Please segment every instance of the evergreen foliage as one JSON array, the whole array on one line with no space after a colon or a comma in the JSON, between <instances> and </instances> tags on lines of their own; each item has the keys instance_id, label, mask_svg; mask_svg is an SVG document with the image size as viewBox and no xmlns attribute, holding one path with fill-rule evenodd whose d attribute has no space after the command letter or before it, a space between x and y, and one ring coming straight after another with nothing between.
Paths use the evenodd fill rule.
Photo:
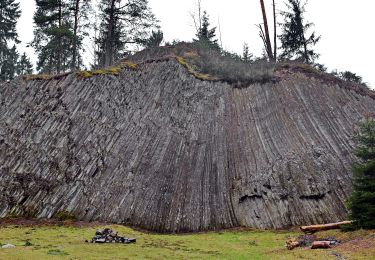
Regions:
<instances>
[{"instance_id":1,"label":"evergreen foliage","mask_svg":"<svg viewBox=\"0 0 375 260\"><path fill-rule=\"evenodd\" d=\"M254 58L253 54L251 53L249 49L249 45L246 43L244 43L243 47L243 51L242 60L245 62L253 62L253 58Z\"/></svg>"},{"instance_id":2,"label":"evergreen foliage","mask_svg":"<svg viewBox=\"0 0 375 260\"><path fill-rule=\"evenodd\" d=\"M28 75L33 73L33 66L29 58L26 54L27 53L23 53L23 54L20 58L17 64L17 75L21 76L24 75Z\"/></svg>"},{"instance_id":3,"label":"evergreen foliage","mask_svg":"<svg viewBox=\"0 0 375 260\"><path fill-rule=\"evenodd\" d=\"M150 36L152 29L158 28L157 23L158 22L148 5L148 0L101 0L99 5L100 11L100 18L101 22L98 36L95 40L97 47L96 53L97 59L96 67L105 67L113 65L115 61L122 58L131 51L130 47L136 47L142 45Z\"/></svg>"},{"instance_id":4,"label":"evergreen foliage","mask_svg":"<svg viewBox=\"0 0 375 260\"><path fill-rule=\"evenodd\" d=\"M163 32L160 30L156 31L152 31L151 36L147 39L145 41L143 45L147 48L151 48L160 46L163 41L164 37Z\"/></svg>"},{"instance_id":5,"label":"evergreen foliage","mask_svg":"<svg viewBox=\"0 0 375 260\"><path fill-rule=\"evenodd\" d=\"M218 41L216 38L216 27L211 28L209 18L209 16L206 11L204 11L202 17L198 18L201 20L200 25L200 26L197 30L196 37L198 38L193 41L199 41L206 44L211 45L211 47L219 48Z\"/></svg>"},{"instance_id":6,"label":"evergreen foliage","mask_svg":"<svg viewBox=\"0 0 375 260\"><path fill-rule=\"evenodd\" d=\"M360 84L366 86L366 83L364 83L362 77L358 75L355 73L348 71L344 71L339 73L339 77L344 80L348 82L352 82Z\"/></svg>"},{"instance_id":7,"label":"evergreen foliage","mask_svg":"<svg viewBox=\"0 0 375 260\"><path fill-rule=\"evenodd\" d=\"M34 34L34 38L32 45L35 49L38 56L37 70L43 73L60 73L69 69L72 58L72 53L71 53L73 38L72 27L69 20L68 3L66 0L36 0L36 7L37 9L34 15L34 21L35 25Z\"/></svg>"},{"instance_id":8,"label":"evergreen foliage","mask_svg":"<svg viewBox=\"0 0 375 260\"><path fill-rule=\"evenodd\" d=\"M59 73L78 68L82 65L81 50L83 37L85 36L83 26L79 23L81 19L87 18L87 14L90 4L90 0L36 0L36 5L37 9L34 15L34 39L31 44L35 48L38 58L37 69L42 73Z\"/></svg>"},{"instance_id":9,"label":"evergreen foliage","mask_svg":"<svg viewBox=\"0 0 375 260\"><path fill-rule=\"evenodd\" d=\"M11 80L15 78L17 71L17 63L19 55L18 53L15 45L13 45L13 47L7 50L6 51L4 57L3 55L4 60L2 64L1 79L2 80Z\"/></svg>"},{"instance_id":10,"label":"evergreen foliage","mask_svg":"<svg viewBox=\"0 0 375 260\"><path fill-rule=\"evenodd\" d=\"M286 4L289 11L284 12L280 13L284 16L284 23L281 24L282 28L282 33L279 37L282 45L281 49L283 51L280 57L282 59L289 59L294 58L303 59L304 62L308 63L312 63L320 56L314 50L313 48L319 41L321 37L316 35L313 31L309 36L307 33L308 30L313 27L314 23L305 22L304 16L306 1L304 4L302 0L287 0Z\"/></svg>"},{"instance_id":11,"label":"evergreen foliage","mask_svg":"<svg viewBox=\"0 0 375 260\"><path fill-rule=\"evenodd\" d=\"M82 55L84 51L82 47L83 47L83 42L84 38L88 36L88 34L86 30L91 24L89 17L89 15L92 10L92 0L70 0L69 5L69 10L72 11L73 16L72 22L73 34L72 51L72 55L71 70L76 70L81 68L83 64Z\"/></svg>"},{"instance_id":12,"label":"evergreen foliage","mask_svg":"<svg viewBox=\"0 0 375 260\"><path fill-rule=\"evenodd\" d=\"M16 48L14 44L19 43L18 36L16 29L17 21L21 14L19 3L14 0L0 0L0 80L10 80L15 77L16 69L15 67L18 59L18 54ZM13 45L9 46L9 43L13 43Z\"/></svg>"},{"instance_id":13,"label":"evergreen foliage","mask_svg":"<svg viewBox=\"0 0 375 260\"><path fill-rule=\"evenodd\" d=\"M354 188L351 197L349 198L348 207L350 211L350 218L354 221L351 227L357 229L361 228L368 229L375 229L375 120L372 118L368 118L359 124L360 132L357 138L359 143L359 145L356 151L356 155L363 161L357 164L353 167L354 177Z\"/></svg>"}]
</instances>

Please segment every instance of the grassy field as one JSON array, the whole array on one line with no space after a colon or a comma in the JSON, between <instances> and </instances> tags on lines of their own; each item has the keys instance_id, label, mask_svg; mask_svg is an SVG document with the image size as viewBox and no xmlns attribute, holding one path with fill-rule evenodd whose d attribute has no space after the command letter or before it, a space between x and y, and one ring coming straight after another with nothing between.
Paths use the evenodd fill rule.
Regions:
<instances>
[{"instance_id":1,"label":"grassy field","mask_svg":"<svg viewBox=\"0 0 375 260\"><path fill-rule=\"evenodd\" d=\"M1 225L0 230L0 244L11 243L17 247L12 249L0 249L0 260L25 259L29 260L52 259L177 259L320 259L375 259L375 231L359 231L352 233L343 233L339 231L322 232L317 236L322 237L333 236L344 241L340 246L326 250L313 250L301 248L290 251L285 249L284 244L287 239L300 236L300 232L286 231L273 232L269 231L256 231L236 230L220 232L213 232L198 234L174 235L166 235L142 233L123 226L88 226L80 227L68 225L60 226L55 225L45 226L27 226L26 225ZM122 235L137 238L137 243L128 245L118 244L96 244L86 243L85 240L91 240L97 228L109 227L117 231Z\"/></svg>"}]
</instances>

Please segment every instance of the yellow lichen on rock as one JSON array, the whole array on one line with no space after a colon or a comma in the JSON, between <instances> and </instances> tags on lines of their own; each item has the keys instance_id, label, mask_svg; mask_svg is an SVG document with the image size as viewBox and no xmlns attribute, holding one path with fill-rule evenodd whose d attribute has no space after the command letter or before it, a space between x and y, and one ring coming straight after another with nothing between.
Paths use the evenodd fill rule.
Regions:
<instances>
[{"instance_id":1,"label":"yellow lichen on rock","mask_svg":"<svg viewBox=\"0 0 375 260\"><path fill-rule=\"evenodd\" d=\"M138 67L138 65L137 64L130 61L124 61L119 64L118 65L106 68L89 71L81 71L77 72L77 75L83 78L88 78L99 75L117 75L124 69L136 70Z\"/></svg>"},{"instance_id":2,"label":"yellow lichen on rock","mask_svg":"<svg viewBox=\"0 0 375 260\"><path fill-rule=\"evenodd\" d=\"M27 81L34 80L48 80L52 78L53 77L52 75L44 74L36 74L34 75L26 75L22 77L22 79Z\"/></svg>"},{"instance_id":3,"label":"yellow lichen on rock","mask_svg":"<svg viewBox=\"0 0 375 260\"><path fill-rule=\"evenodd\" d=\"M188 63L184 58L180 56L176 56L176 61L177 59L178 63L185 67L191 75L198 79L208 81L216 81L220 79L216 77L209 74L206 74L198 72L193 68L193 66Z\"/></svg>"}]
</instances>

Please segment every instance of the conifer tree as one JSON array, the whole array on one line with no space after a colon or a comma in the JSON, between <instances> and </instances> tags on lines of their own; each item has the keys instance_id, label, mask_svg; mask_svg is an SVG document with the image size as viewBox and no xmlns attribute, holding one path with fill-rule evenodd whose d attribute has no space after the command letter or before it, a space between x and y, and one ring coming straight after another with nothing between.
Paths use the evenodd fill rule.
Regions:
<instances>
[{"instance_id":1,"label":"conifer tree","mask_svg":"<svg viewBox=\"0 0 375 260\"><path fill-rule=\"evenodd\" d=\"M1 77L2 75L2 80L13 80L17 74L17 63L19 55L16 48L16 45L13 45L13 47L5 51L4 60L2 66Z\"/></svg>"},{"instance_id":2,"label":"conifer tree","mask_svg":"<svg viewBox=\"0 0 375 260\"><path fill-rule=\"evenodd\" d=\"M68 0L36 0L36 7L37 9L34 15L34 38L32 45L35 49L38 56L37 68L40 72L47 73L60 73L66 71L71 67L72 59L72 52L74 36L70 19L69 4Z\"/></svg>"},{"instance_id":3,"label":"conifer tree","mask_svg":"<svg viewBox=\"0 0 375 260\"><path fill-rule=\"evenodd\" d=\"M115 61L120 59L126 55L131 49L131 47L136 47L142 45L149 37L152 29L158 28L157 21L148 4L148 0L101 0L99 5L101 22L99 30L99 35L95 40L98 47L96 53L98 62L97 66L104 67L112 65Z\"/></svg>"},{"instance_id":4,"label":"conifer tree","mask_svg":"<svg viewBox=\"0 0 375 260\"><path fill-rule=\"evenodd\" d=\"M203 43L207 43L212 46L215 47L219 48L218 42L216 38L216 27L211 28L209 18L209 16L206 11L204 11L202 17L200 18L201 22L200 21L200 26L197 30L196 37L195 41L199 41Z\"/></svg>"},{"instance_id":5,"label":"conifer tree","mask_svg":"<svg viewBox=\"0 0 375 260\"><path fill-rule=\"evenodd\" d=\"M249 49L249 45L246 43L244 43L243 47L243 51L242 60L247 63L252 62L253 62L253 55L250 51Z\"/></svg>"},{"instance_id":6,"label":"conifer tree","mask_svg":"<svg viewBox=\"0 0 375 260\"><path fill-rule=\"evenodd\" d=\"M284 59L299 58L303 58L304 62L309 63L313 63L315 59L320 56L313 50L313 46L317 44L320 39L320 36L316 36L315 32L312 32L309 36L307 33L308 29L310 29L313 25L313 23L306 22L304 18L305 9L306 1L304 4L302 0L287 0L287 7L289 11L280 13L284 16L284 23L280 25L282 25L282 33L279 37L282 45L281 50L283 51L280 58Z\"/></svg>"},{"instance_id":7,"label":"conifer tree","mask_svg":"<svg viewBox=\"0 0 375 260\"><path fill-rule=\"evenodd\" d=\"M18 53L17 52L14 44L19 43L18 36L16 29L17 21L21 14L19 3L14 0L0 0L0 80L9 80L14 78L15 74L15 67ZM10 43L14 45L9 46Z\"/></svg>"},{"instance_id":8,"label":"conifer tree","mask_svg":"<svg viewBox=\"0 0 375 260\"><path fill-rule=\"evenodd\" d=\"M362 77L353 72L349 71L342 71L344 72L340 72L338 76L342 79L348 82L351 82L360 84L364 86L367 86L365 82L364 83Z\"/></svg>"},{"instance_id":9,"label":"conifer tree","mask_svg":"<svg viewBox=\"0 0 375 260\"><path fill-rule=\"evenodd\" d=\"M356 164L353 168L354 176L354 187L353 192L349 200L348 206L350 211L350 218L355 222L350 226L356 229L360 228L371 229L375 229L375 120L372 118L368 118L359 124L360 132L358 136L359 146L356 151L356 155L361 159L361 163Z\"/></svg>"},{"instance_id":10,"label":"conifer tree","mask_svg":"<svg viewBox=\"0 0 375 260\"><path fill-rule=\"evenodd\" d=\"M26 54L27 53L23 53L23 54L20 58L17 64L17 75L19 76L31 74L33 73L33 66L29 58Z\"/></svg>"},{"instance_id":11,"label":"conifer tree","mask_svg":"<svg viewBox=\"0 0 375 260\"><path fill-rule=\"evenodd\" d=\"M152 31L151 36L147 39L145 40L144 45L147 48L151 48L160 46L164 38L163 32L160 30L156 31Z\"/></svg>"},{"instance_id":12,"label":"conifer tree","mask_svg":"<svg viewBox=\"0 0 375 260\"><path fill-rule=\"evenodd\" d=\"M72 11L72 18L73 16L72 25L73 34L72 45L72 55L71 70L79 69L82 65L82 58L81 54L82 50L82 44L84 37L88 35L85 29L91 24L88 22L89 18L89 14L91 10L92 0L70 0L69 5L69 10Z\"/></svg>"}]
</instances>

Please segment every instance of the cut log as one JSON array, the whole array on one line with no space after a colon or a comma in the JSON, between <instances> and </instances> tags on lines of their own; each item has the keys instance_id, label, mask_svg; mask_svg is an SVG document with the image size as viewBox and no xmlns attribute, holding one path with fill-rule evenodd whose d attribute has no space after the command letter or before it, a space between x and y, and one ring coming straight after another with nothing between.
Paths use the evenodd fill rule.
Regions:
<instances>
[{"instance_id":1,"label":"cut log","mask_svg":"<svg viewBox=\"0 0 375 260\"><path fill-rule=\"evenodd\" d=\"M349 224L352 222L350 221L344 221L342 222L334 223L319 225L304 226L300 227L301 231L302 231L305 233L314 233L318 231L320 231L332 229L338 229L343 225Z\"/></svg>"},{"instance_id":2,"label":"cut log","mask_svg":"<svg viewBox=\"0 0 375 260\"><path fill-rule=\"evenodd\" d=\"M312 244L311 249L324 249L331 248L331 242L329 241L314 241Z\"/></svg>"},{"instance_id":3,"label":"cut log","mask_svg":"<svg viewBox=\"0 0 375 260\"><path fill-rule=\"evenodd\" d=\"M293 249L300 246L300 243L296 241L287 241L286 243L286 247L288 250L292 250Z\"/></svg>"}]
</instances>

